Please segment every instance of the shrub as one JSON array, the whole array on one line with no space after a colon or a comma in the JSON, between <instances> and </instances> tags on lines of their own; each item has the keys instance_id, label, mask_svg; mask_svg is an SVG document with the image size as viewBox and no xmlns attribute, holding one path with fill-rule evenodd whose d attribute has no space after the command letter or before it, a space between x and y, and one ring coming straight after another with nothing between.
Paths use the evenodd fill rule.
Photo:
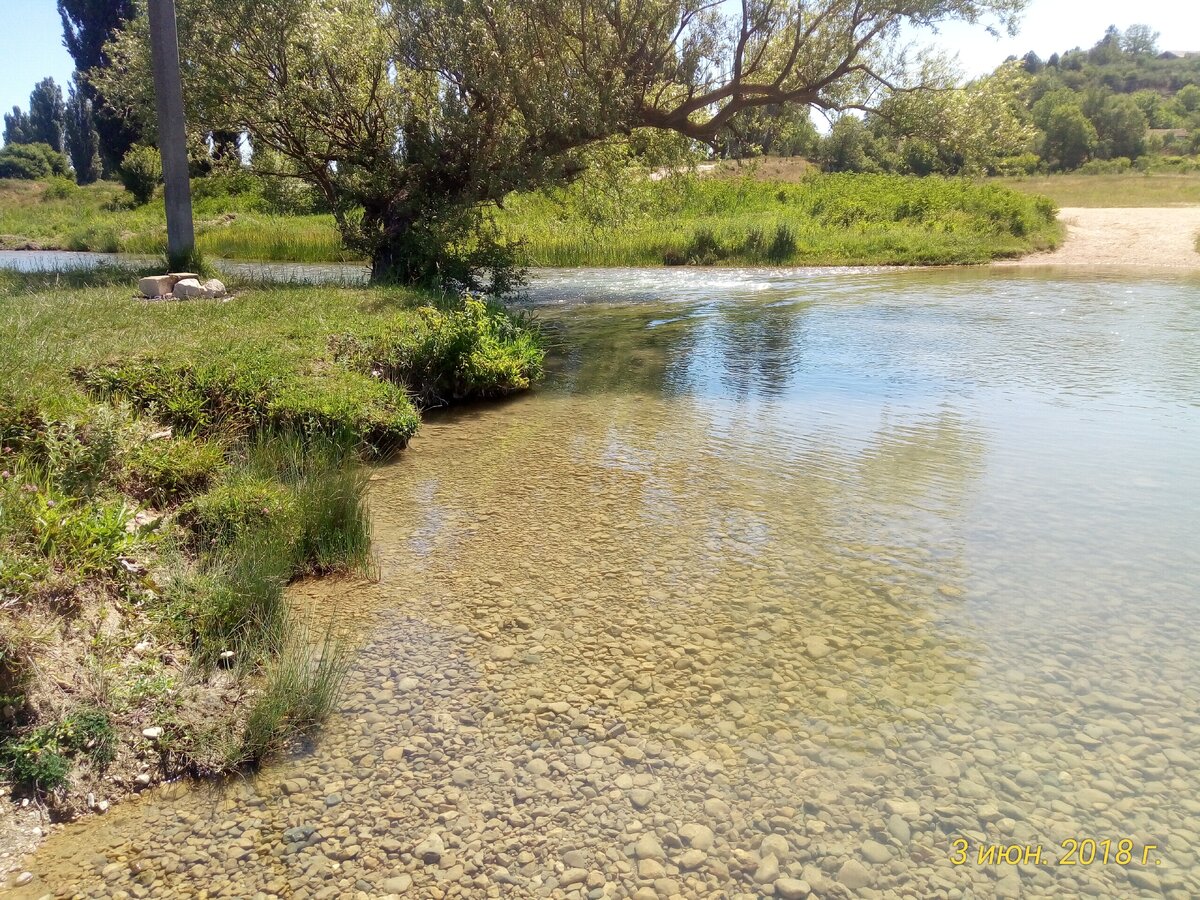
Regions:
<instances>
[{"instance_id":1,"label":"shrub","mask_svg":"<svg viewBox=\"0 0 1200 900\"><path fill-rule=\"evenodd\" d=\"M9 144L0 149L0 178L31 180L45 180L55 176L67 177L70 171L70 164L66 157L46 144L36 143L32 144Z\"/></svg>"},{"instance_id":2,"label":"shrub","mask_svg":"<svg viewBox=\"0 0 1200 900\"><path fill-rule=\"evenodd\" d=\"M502 396L525 389L542 374L543 354L539 337L527 323L516 320L499 308L469 297L457 308L446 310L421 308L416 323L411 317L397 318L364 333L342 334L329 340L334 358L362 372L369 373L404 387L423 408L442 405L469 398Z\"/></svg>"},{"instance_id":3,"label":"shrub","mask_svg":"<svg viewBox=\"0 0 1200 900\"><path fill-rule=\"evenodd\" d=\"M48 182L42 196L43 201L70 199L78 194L78 187L72 179L60 176L54 176Z\"/></svg>"},{"instance_id":4,"label":"shrub","mask_svg":"<svg viewBox=\"0 0 1200 900\"><path fill-rule=\"evenodd\" d=\"M729 250L710 228L702 227L695 231L685 251L685 255L689 264L696 265L709 265L719 262L728 258L730 254Z\"/></svg>"},{"instance_id":5,"label":"shrub","mask_svg":"<svg viewBox=\"0 0 1200 900\"><path fill-rule=\"evenodd\" d=\"M123 157L118 173L122 183L138 205L144 205L152 199L155 191L162 178L162 166L160 153L157 149L141 145L136 145Z\"/></svg>"}]
</instances>

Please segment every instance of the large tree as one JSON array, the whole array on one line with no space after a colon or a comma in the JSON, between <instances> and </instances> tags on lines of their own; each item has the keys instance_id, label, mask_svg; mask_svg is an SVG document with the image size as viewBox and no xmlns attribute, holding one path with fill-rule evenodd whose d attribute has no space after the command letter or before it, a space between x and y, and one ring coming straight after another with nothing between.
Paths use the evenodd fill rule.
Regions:
<instances>
[{"instance_id":1,"label":"large tree","mask_svg":"<svg viewBox=\"0 0 1200 900\"><path fill-rule=\"evenodd\" d=\"M20 107L14 106L11 113L4 114L4 142L6 146L32 143L32 131L28 116Z\"/></svg>"},{"instance_id":2,"label":"large tree","mask_svg":"<svg viewBox=\"0 0 1200 900\"><path fill-rule=\"evenodd\" d=\"M59 153L64 153L66 117L65 105L61 89L52 78L46 78L36 85L30 96L29 121L31 138L30 142L47 144Z\"/></svg>"},{"instance_id":3,"label":"large tree","mask_svg":"<svg viewBox=\"0 0 1200 900\"><path fill-rule=\"evenodd\" d=\"M644 126L673 131L697 141L713 144L748 110L787 103L835 110L872 107L887 91L919 88L899 44L906 33L945 20L994 18L1009 26L1025 0L741 0L419 0L180 0L182 46L196 49L183 60L190 122L197 130L246 130L255 144L290 160L296 172L323 193L349 245L370 255L375 279L479 286L478 271L497 268L505 254L483 229L482 210L513 192L577 173L579 148ZM125 29L108 51L116 63L100 82L102 91L148 113L144 26Z\"/></svg>"},{"instance_id":4,"label":"large tree","mask_svg":"<svg viewBox=\"0 0 1200 900\"><path fill-rule=\"evenodd\" d=\"M99 137L95 126L92 103L81 88L77 74L71 82L66 108L66 144L75 172L76 180L80 185L94 183L101 177L102 169L99 148Z\"/></svg>"},{"instance_id":5,"label":"large tree","mask_svg":"<svg viewBox=\"0 0 1200 900\"><path fill-rule=\"evenodd\" d=\"M125 114L108 105L90 78L91 74L106 67L110 62L104 47L136 14L134 0L56 0L63 28L63 43L75 62L77 72L82 76L80 87L92 106L95 125L100 141L100 150L105 172L113 173L138 137L137 131L129 123Z\"/></svg>"}]
</instances>

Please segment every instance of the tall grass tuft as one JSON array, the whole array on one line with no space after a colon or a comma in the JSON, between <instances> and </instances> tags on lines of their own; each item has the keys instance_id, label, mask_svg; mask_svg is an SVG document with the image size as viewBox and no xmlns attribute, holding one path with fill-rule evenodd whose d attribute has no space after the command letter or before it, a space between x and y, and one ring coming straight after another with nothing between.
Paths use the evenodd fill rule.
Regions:
<instances>
[{"instance_id":1,"label":"tall grass tuft","mask_svg":"<svg viewBox=\"0 0 1200 900\"><path fill-rule=\"evenodd\" d=\"M328 630L320 644L312 641L306 629L297 629L291 636L290 643L280 651L268 669L261 693L254 700L241 733L226 751L225 768L257 763L284 750L295 739L311 733L323 723L335 709L349 668L350 654L345 642Z\"/></svg>"},{"instance_id":2,"label":"tall grass tuft","mask_svg":"<svg viewBox=\"0 0 1200 900\"><path fill-rule=\"evenodd\" d=\"M172 616L189 640L199 666L211 667L224 651L232 651L239 668L257 667L286 641L287 619L284 589L289 582L302 574L368 570L370 563L370 522L366 503L367 475L348 444L318 441L295 434L258 435L243 451L225 481L181 509L180 519L192 528L204 550L199 566L180 575L172 589Z\"/></svg>"}]
</instances>

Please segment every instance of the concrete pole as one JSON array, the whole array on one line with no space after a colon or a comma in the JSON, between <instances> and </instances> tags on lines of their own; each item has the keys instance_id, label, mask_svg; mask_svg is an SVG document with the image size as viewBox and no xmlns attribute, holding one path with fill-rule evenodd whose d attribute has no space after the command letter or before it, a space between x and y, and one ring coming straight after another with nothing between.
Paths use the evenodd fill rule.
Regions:
<instances>
[{"instance_id":1,"label":"concrete pole","mask_svg":"<svg viewBox=\"0 0 1200 900\"><path fill-rule=\"evenodd\" d=\"M162 161L168 237L168 257L172 268L186 266L192 257L195 245L190 188L175 6L174 0L149 0L149 18L154 82L156 99L158 140Z\"/></svg>"}]
</instances>

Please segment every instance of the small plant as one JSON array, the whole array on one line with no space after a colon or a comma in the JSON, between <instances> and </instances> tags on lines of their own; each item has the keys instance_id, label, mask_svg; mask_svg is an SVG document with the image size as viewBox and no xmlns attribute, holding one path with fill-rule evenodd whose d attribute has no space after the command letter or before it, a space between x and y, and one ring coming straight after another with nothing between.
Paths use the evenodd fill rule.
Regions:
<instances>
[{"instance_id":1,"label":"small plant","mask_svg":"<svg viewBox=\"0 0 1200 900\"><path fill-rule=\"evenodd\" d=\"M210 490L191 499L179 510L179 519L190 530L197 545L204 548L215 548L227 546L255 531L273 527L284 527L295 513L293 499L289 491L276 479L242 472L216 485Z\"/></svg>"},{"instance_id":2,"label":"small plant","mask_svg":"<svg viewBox=\"0 0 1200 900\"><path fill-rule=\"evenodd\" d=\"M14 783L42 793L54 792L66 784L71 768L71 758L83 755L99 769L107 767L115 759L116 736L108 714L97 708L83 707L56 723L39 727L22 739L9 741L2 751L4 767Z\"/></svg>"},{"instance_id":3,"label":"small plant","mask_svg":"<svg viewBox=\"0 0 1200 900\"><path fill-rule=\"evenodd\" d=\"M144 205L149 202L162 179L162 166L160 153L157 149L141 145L136 145L125 154L118 171L122 184L133 197L138 205Z\"/></svg>"}]
</instances>

